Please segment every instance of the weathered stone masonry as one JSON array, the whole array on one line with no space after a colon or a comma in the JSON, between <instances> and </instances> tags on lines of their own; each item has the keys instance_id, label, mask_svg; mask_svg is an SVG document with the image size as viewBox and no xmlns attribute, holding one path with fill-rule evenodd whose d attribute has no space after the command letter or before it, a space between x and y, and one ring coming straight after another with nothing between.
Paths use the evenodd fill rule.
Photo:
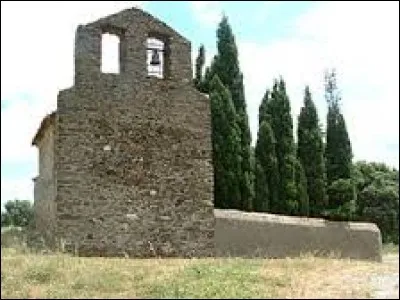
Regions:
<instances>
[{"instance_id":1,"label":"weathered stone masonry","mask_svg":"<svg viewBox=\"0 0 400 300\"><path fill-rule=\"evenodd\" d=\"M54 231L56 219L55 204L56 187L54 169L54 139L55 117L55 113L52 113L44 118L41 124L40 129L35 136L33 140L33 144L39 146L39 175L34 180L34 197L35 201L34 205L35 213L35 221L36 225L40 230L43 236L50 238L54 235Z\"/></svg>"},{"instance_id":2,"label":"weathered stone masonry","mask_svg":"<svg viewBox=\"0 0 400 300\"><path fill-rule=\"evenodd\" d=\"M191 43L163 23L138 9L129 9L77 28L75 44L75 83L73 87L58 93L54 148L56 188L56 218L55 235L83 255L125 255L143 257L156 255L167 256L208 256L214 254L213 175L211 156L211 127L209 100L192 86ZM101 35L107 31L120 36L120 74L102 74L100 70L101 56ZM166 62L165 79L147 77L146 58L146 40L149 36L163 39L166 49Z\"/></svg>"},{"instance_id":3,"label":"weathered stone masonry","mask_svg":"<svg viewBox=\"0 0 400 300\"><path fill-rule=\"evenodd\" d=\"M36 228L44 237L64 242L67 250L75 251L84 256L127 256L133 257L172 256L188 257L197 256L287 257L309 252L319 255L326 255L333 251L340 256L381 261L381 236L376 224L328 222L322 220L213 209L213 179L210 106L209 99L192 86L191 43L161 21L138 9L129 9L77 28L75 43L75 75L74 86L59 93L57 100L57 111L45 117L33 141L39 149L39 175L35 180L35 212ZM101 74L101 35L107 32L120 36L120 74ZM164 80L147 76L146 41L149 36L164 41L165 51Z\"/></svg>"}]
</instances>

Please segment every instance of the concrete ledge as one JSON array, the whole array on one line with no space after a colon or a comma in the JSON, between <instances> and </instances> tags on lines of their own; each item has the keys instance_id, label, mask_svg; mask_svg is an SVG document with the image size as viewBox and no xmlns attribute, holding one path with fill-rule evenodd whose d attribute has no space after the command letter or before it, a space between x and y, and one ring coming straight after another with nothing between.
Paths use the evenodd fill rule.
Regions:
<instances>
[{"instance_id":1,"label":"concrete ledge","mask_svg":"<svg viewBox=\"0 0 400 300\"><path fill-rule=\"evenodd\" d=\"M294 257L309 253L319 256L327 256L331 255L335 257L377 261L382 262L382 243L380 230L374 223L343 222L334 222L321 219L285 216L262 213L248 213L235 210L228 210L214 209L216 221L215 238L217 256L262 257L277 258Z\"/></svg>"}]
</instances>

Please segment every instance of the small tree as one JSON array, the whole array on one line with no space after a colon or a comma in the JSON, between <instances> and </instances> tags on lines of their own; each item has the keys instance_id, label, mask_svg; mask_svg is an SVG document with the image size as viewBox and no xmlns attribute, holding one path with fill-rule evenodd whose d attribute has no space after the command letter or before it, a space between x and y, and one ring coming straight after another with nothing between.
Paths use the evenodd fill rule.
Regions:
<instances>
[{"instance_id":1,"label":"small tree","mask_svg":"<svg viewBox=\"0 0 400 300\"><path fill-rule=\"evenodd\" d=\"M11 201L7 201L4 206L5 212L1 212L1 227L8 226L12 226L25 227L29 225L33 220L34 213L33 212L33 206L30 200L13 200Z\"/></svg>"},{"instance_id":2,"label":"small tree","mask_svg":"<svg viewBox=\"0 0 400 300\"><path fill-rule=\"evenodd\" d=\"M353 177L357 184L357 218L363 221L376 223L380 229L382 234L382 238L384 242L392 242L398 244L399 240L399 191L398 170L390 168L383 164L373 162L369 163L362 161L356 163L353 168Z\"/></svg>"}]
</instances>

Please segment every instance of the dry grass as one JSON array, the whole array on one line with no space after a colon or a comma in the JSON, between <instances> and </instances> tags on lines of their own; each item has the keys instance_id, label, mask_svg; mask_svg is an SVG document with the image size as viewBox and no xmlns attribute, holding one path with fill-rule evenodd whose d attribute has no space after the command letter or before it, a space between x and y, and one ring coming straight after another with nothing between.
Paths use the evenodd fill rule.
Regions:
<instances>
[{"instance_id":1,"label":"dry grass","mask_svg":"<svg viewBox=\"0 0 400 300\"><path fill-rule=\"evenodd\" d=\"M261 273L266 281L282 278L286 278L290 283L283 289L278 289L276 297L283 298L324 298L339 299L370 298L372 292L370 284L369 277L374 274L388 274L399 271L398 263L380 263L342 259L332 259L318 258L310 256L301 258L281 260L265 260Z\"/></svg>"},{"instance_id":2,"label":"dry grass","mask_svg":"<svg viewBox=\"0 0 400 300\"><path fill-rule=\"evenodd\" d=\"M185 260L163 260L159 259L143 260L108 258L85 258L71 257L63 254L49 255L23 254L11 249L3 249L1 258L2 268L1 298L106 298L136 298L147 293L148 288L152 286L156 281L164 281L167 277L172 276L192 261Z\"/></svg>"},{"instance_id":3,"label":"dry grass","mask_svg":"<svg viewBox=\"0 0 400 300\"><path fill-rule=\"evenodd\" d=\"M398 272L398 265L394 262L378 263L344 260L315 258L311 256L294 259L265 260L257 259L154 259L80 258L60 254L48 255L31 254L10 248L3 248L1 258L1 298L8 298L209 298L361 298L370 297L371 292L367 275Z\"/></svg>"}]
</instances>

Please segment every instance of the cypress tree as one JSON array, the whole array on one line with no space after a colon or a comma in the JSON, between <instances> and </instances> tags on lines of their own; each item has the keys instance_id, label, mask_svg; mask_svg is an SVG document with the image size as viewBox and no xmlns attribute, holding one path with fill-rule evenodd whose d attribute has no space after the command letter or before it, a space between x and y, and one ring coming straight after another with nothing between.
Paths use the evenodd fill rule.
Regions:
<instances>
[{"instance_id":1,"label":"cypress tree","mask_svg":"<svg viewBox=\"0 0 400 300\"><path fill-rule=\"evenodd\" d=\"M325 152L327 179L328 186L338 179L348 179L351 177L352 155L352 149L344 118L340 110L340 97L337 89L336 74L335 70L325 73L325 97L328 105L326 143Z\"/></svg>"},{"instance_id":2,"label":"cypress tree","mask_svg":"<svg viewBox=\"0 0 400 300\"><path fill-rule=\"evenodd\" d=\"M253 203L253 210L256 212L268 212L270 208L270 190L269 192L270 187L267 180L266 173L261 163L257 159L254 171L255 173L255 180L254 184L255 192L255 197Z\"/></svg>"},{"instance_id":3,"label":"cypress tree","mask_svg":"<svg viewBox=\"0 0 400 300\"><path fill-rule=\"evenodd\" d=\"M264 212L268 211L273 212L279 203L278 198L278 189L277 189L279 180L278 167L275 150L275 140L273 132L270 125L267 120L262 120L259 128L257 141L255 151L255 189L254 210Z\"/></svg>"},{"instance_id":4,"label":"cypress tree","mask_svg":"<svg viewBox=\"0 0 400 300\"><path fill-rule=\"evenodd\" d=\"M212 69L213 63L211 65L206 67L205 70L203 80L200 85L201 86L197 86L197 89L201 92L205 93L210 94L210 85L213 75L215 74Z\"/></svg>"},{"instance_id":5,"label":"cypress tree","mask_svg":"<svg viewBox=\"0 0 400 300\"><path fill-rule=\"evenodd\" d=\"M240 183L237 176L237 173L241 166L240 149L240 142L239 129L237 125L237 118L230 93L223 85L216 74L210 83L211 116L212 114L212 135L214 178L214 191L215 207L222 208L233 208L240 209L241 205L241 198Z\"/></svg>"},{"instance_id":6,"label":"cypress tree","mask_svg":"<svg viewBox=\"0 0 400 300\"><path fill-rule=\"evenodd\" d=\"M242 201L241 210L252 210L252 200L254 195L252 178L253 178L251 163L251 136L248 119L243 81L243 76L240 70L238 56L238 52L234 36L231 28L228 22L228 18L224 16L219 24L217 31L217 47L218 53L214 58L210 67L206 69L203 88L205 93L209 88L209 80L216 74L220 79L223 85L230 91L237 118L237 124L239 128L240 146L241 166L236 173L240 183L241 197Z\"/></svg>"},{"instance_id":7,"label":"cypress tree","mask_svg":"<svg viewBox=\"0 0 400 300\"><path fill-rule=\"evenodd\" d=\"M271 123L270 114L271 103L269 103L271 100L271 93L269 89L267 89L259 107L259 122L258 124L260 128L260 126L262 121L266 121L270 123Z\"/></svg>"},{"instance_id":8,"label":"cypress tree","mask_svg":"<svg viewBox=\"0 0 400 300\"><path fill-rule=\"evenodd\" d=\"M351 144L347 129L346 123L343 114L339 114L337 124L337 133L339 142L342 147L341 150L343 151L338 151L340 159L339 160L342 166L339 170L339 174L337 176L340 178L344 178L348 179L351 177L352 163L352 157L353 157Z\"/></svg>"},{"instance_id":9,"label":"cypress tree","mask_svg":"<svg viewBox=\"0 0 400 300\"><path fill-rule=\"evenodd\" d=\"M270 211L274 213L287 214L298 214L301 207L301 203L302 199L299 199L299 186L306 183L301 177L301 169L297 167L297 159L295 155L295 147L293 137L293 123L289 99L287 94L284 80L281 77L280 80L275 80L273 85L272 92L267 91L264 98L268 98L270 93L270 98L266 103L262 103L260 107L260 113L269 121L276 140L275 149L278 168L278 178L277 185L279 202L274 206L271 205ZM301 189L306 190L305 185ZM302 190L301 194L304 199Z\"/></svg>"},{"instance_id":10,"label":"cypress tree","mask_svg":"<svg viewBox=\"0 0 400 300\"><path fill-rule=\"evenodd\" d=\"M295 162L295 179L296 185L297 199L299 203L298 214L298 215L303 216L309 216L310 209L309 202L309 196L307 192L307 180L304 169L300 161L297 159Z\"/></svg>"},{"instance_id":11,"label":"cypress tree","mask_svg":"<svg viewBox=\"0 0 400 300\"><path fill-rule=\"evenodd\" d=\"M309 199L311 216L318 216L321 211L326 205L326 186L325 188L326 177L323 147L322 133L319 124L317 110L311 96L308 85L305 89L304 104L300 112L298 119L298 126L297 131L298 137L297 156L304 170L307 184L307 192Z\"/></svg>"},{"instance_id":12,"label":"cypress tree","mask_svg":"<svg viewBox=\"0 0 400 300\"><path fill-rule=\"evenodd\" d=\"M259 128L255 151L255 160L254 173L255 177L254 186L255 191L254 208L257 211L277 212L279 205L279 179L278 164L276 156L275 147L276 142L270 122L270 117L267 111L270 99L270 92L268 89L263 98L259 107Z\"/></svg>"},{"instance_id":13,"label":"cypress tree","mask_svg":"<svg viewBox=\"0 0 400 300\"><path fill-rule=\"evenodd\" d=\"M292 214L297 213L299 207L297 197L296 185L294 176L295 174L295 164L293 130L293 124L289 99L286 93L285 83L282 78L278 81L275 81L271 95L270 107L267 109L270 115L272 128L276 139L276 153L277 157L280 183L279 181L279 192L280 204L277 213Z\"/></svg>"},{"instance_id":14,"label":"cypress tree","mask_svg":"<svg viewBox=\"0 0 400 300\"><path fill-rule=\"evenodd\" d=\"M236 107L237 120L240 133L240 146L242 163L241 164L241 172L240 177L242 205L241 207L243 210L252 211L252 203L254 198L253 175L253 170L251 164L251 135L245 101L243 80L243 76L241 74L235 87L232 93L236 93L238 99L242 99L243 106L241 108L240 106Z\"/></svg>"},{"instance_id":15,"label":"cypress tree","mask_svg":"<svg viewBox=\"0 0 400 300\"><path fill-rule=\"evenodd\" d=\"M197 89L201 91L203 90L202 84L203 82L203 70L205 62L205 50L204 45L202 45L199 47L199 51L195 64L195 73L194 84Z\"/></svg>"}]
</instances>

